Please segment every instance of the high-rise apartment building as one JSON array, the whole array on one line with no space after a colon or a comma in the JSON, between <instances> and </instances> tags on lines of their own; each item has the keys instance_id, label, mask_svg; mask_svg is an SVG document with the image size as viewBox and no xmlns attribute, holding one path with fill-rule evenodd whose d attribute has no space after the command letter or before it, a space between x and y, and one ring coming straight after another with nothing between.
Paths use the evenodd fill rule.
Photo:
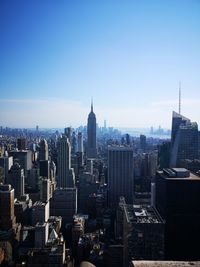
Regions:
<instances>
[{"instance_id":1,"label":"high-rise apartment building","mask_svg":"<svg viewBox=\"0 0 200 267\"><path fill-rule=\"evenodd\" d=\"M91 105L91 111L88 116L87 131L87 157L90 158L96 158L97 154L97 149L96 132L96 116L94 112L93 111L93 102Z\"/></svg>"},{"instance_id":2,"label":"high-rise apartment building","mask_svg":"<svg viewBox=\"0 0 200 267\"><path fill-rule=\"evenodd\" d=\"M175 112L173 112L172 123L171 145L170 166L171 167L180 167L181 165L181 160L183 160L188 159L193 160L198 158L198 126L196 122L191 122L190 120Z\"/></svg>"},{"instance_id":3,"label":"high-rise apartment building","mask_svg":"<svg viewBox=\"0 0 200 267\"><path fill-rule=\"evenodd\" d=\"M110 146L112 147L108 147L108 187L109 205L112 207L117 207L119 200L121 196L124 196L128 204L131 204L133 200L133 149L132 147L120 146Z\"/></svg>"},{"instance_id":4,"label":"high-rise apartment building","mask_svg":"<svg viewBox=\"0 0 200 267\"><path fill-rule=\"evenodd\" d=\"M71 145L67 136L63 135L63 136L59 138L58 143L58 178L57 183L59 188L65 188L74 187L75 183L74 171L72 167L71 169Z\"/></svg>"}]
</instances>

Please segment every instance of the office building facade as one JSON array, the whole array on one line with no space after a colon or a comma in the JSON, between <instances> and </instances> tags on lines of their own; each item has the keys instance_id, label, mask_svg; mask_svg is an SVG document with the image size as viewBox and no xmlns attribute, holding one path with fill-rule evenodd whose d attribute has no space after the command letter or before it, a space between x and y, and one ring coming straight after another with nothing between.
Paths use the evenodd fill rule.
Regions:
<instances>
[{"instance_id":1,"label":"office building facade","mask_svg":"<svg viewBox=\"0 0 200 267\"><path fill-rule=\"evenodd\" d=\"M125 197L127 203L130 204L133 202L133 149L132 147L118 146L110 146L112 147L108 147L108 186L109 206L112 207L117 207L119 200L120 197L123 196Z\"/></svg>"},{"instance_id":2,"label":"office building facade","mask_svg":"<svg viewBox=\"0 0 200 267\"><path fill-rule=\"evenodd\" d=\"M68 137L64 135L58 139L58 163L57 167L58 175L57 184L59 188L61 188L74 187L75 183L74 171L71 167L71 146L68 138L66 138Z\"/></svg>"},{"instance_id":3,"label":"office building facade","mask_svg":"<svg viewBox=\"0 0 200 267\"><path fill-rule=\"evenodd\" d=\"M186 160L186 159L193 160L198 158L198 139L199 135L198 130L198 126L196 122L191 122L190 120L175 112L173 112L172 123L171 145L170 166L171 167L181 167L181 161Z\"/></svg>"},{"instance_id":4,"label":"office building facade","mask_svg":"<svg viewBox=\"0 0 200 267\"><path fill-rule=\"evenodd\" d=\"M170 168L157 171L156 178L156 186L155 205L157 210L165 222L165 260L199 260L199 249L197 245L200 239L200 231L199 227L200 223L200 178L184 168Z\"/></svg>"}]
</instances>

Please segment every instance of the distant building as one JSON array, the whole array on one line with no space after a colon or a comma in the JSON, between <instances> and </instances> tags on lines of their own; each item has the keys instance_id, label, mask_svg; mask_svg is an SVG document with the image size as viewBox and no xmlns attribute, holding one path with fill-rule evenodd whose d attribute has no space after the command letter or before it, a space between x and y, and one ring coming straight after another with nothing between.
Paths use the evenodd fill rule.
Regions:
<instances>
[{"instance_id":1,"label":"distant building","mask_svg":"<svg viewBox=\"0 0 200 267\"><path fill-rule=\"evenodd\" d=\"M169 142L165 142L160 145L159 144L158 151L158 165L159 169L168 168L169 168L170 160L170 156L171 142L167 141Z\"/></svg>"},{"instance_id":2,"label":"distant building","mask_svg":"<svg viewBox=\"0 0 200 267\"><path fill-rule=\"evenodd\" d=\"M71 146L72 150L71 148L72 155L76 155L75 154L77 151L77 139L76 134L74 131L72 134Z\"/></svg>"},{"instance_id":3,"label":"distant building","mask_svg":"<svg viewBox=\"0 0 200 267\"><path fill-rule=\"evenodd\" d=\"M77 152L82 152L83 154L83 136L81 132L79 132L78 135L78 147Z\"/></svg>"},{"instance_id":4,"label":"distant building","mask_svg":"<svg viewBox=\"0 0 200 267\"><path fill-rule=\"evenodd\" d=\"M24 175L27 176L27 172L32 168L32 151L28 150L23 150L25 151L9 151L9 156L13 156L13 160L17 160L22 168L23 170L24 168Z\"/></svg>"},{"instance_id":5,"label":"distant building","mask_svg":"<svg viewBox=\"0 0 200 267\"><path fill-rule=\"evenodd\" d=\"M79 160L79 165L82 166L84 162L83 161L84 150L83 145L83 136L81 132L79 132L78 135L78 143L77 152Z\"/></svg>"},{"instance_id":6,"label":"distant building","mask_svg":"<svg viewBox=\"0 0 200 267\"><path fill-rule=\"evenodd\" d=\"M17 146L18 150L26 150L27 148L27 139L23 137L19 138L17 140Z\"/></svg>"},{"instance_id":7,"label":"distant building","mask_svg":"<svg viewBox=\"0 0 200 267\"><path fill-rule=\"evenodd\" d=\"M142 149L145 153L146 147L146 136L144 135L140 135L140 149Z\"/></svg>"},{"instance_id":8,"label":"distant building","mask_svg":"<svg viewBox=\"0 0 200 267\"><path fill-rule=\"evenodd\" d=\"M96 116L94 112L93 111L93 102L91 105L91 111L88 116L87 131L87 158L96 158L97 156L97 149L96 132Z\"/></svg>"},{"instance_id":9,"label":"distant building","mask_svg":"<svg viewBox=\"0 0 200 267\"><path fill-rule=\"evenodd\" d=\"M125 198L127 203L131 204L133 201L133 148L129 147L121 146L112 146L108 147L108 188L109 206L112 207L117 207L119 202L119 198L122 196L126 197Z\"/></svg>"},{"instance_id":10,"label":"distant building","mask_svg":"<svg viewBox=\"0 0 200 267\"><path fill-rule=\"evenodd\" d=\"M72 128L70 127L66 127L64 130L64 134L68 139L71 144L72 138Z\"/></svg>"},{"instance_id":11,"label":"distant building","mask_svg":"<svg viewBox=\"0 0 200 267\"><path fill-rule=\"evenodd\" d=\"M188 160L190 159L184 159L186 160L181 160L180 163L180 167L186 168L187 169L194 173L199 172L200 168L200 159Z\"/></svg>"},{"instance_id":12,"label":"distant building","mask_svg":"<svg viewBox=\"0 0 200 267\"><path fill-rule=\"evenodd\" d=\"M43 160L47 161L49 156L48 149L48 145L46 140L44 139L41 140L39 146L40 144L39 156L39 160Z\"/></svg>"},{"instance_id":13,"label":"distant building","mask_svg":"<svg viewBox=\"0 0 200 267\"><path fill-rule=\"evenodd\" d=\"M163 171L157 171L156 178L156 189L155 204L157 210L165 222L165 260L199 260L199 250L197 245L200 239L200 227L199 229L200 221L200 178L184 168L173 168L171 169L163 169Z\"/></svg>"}]
</instances>

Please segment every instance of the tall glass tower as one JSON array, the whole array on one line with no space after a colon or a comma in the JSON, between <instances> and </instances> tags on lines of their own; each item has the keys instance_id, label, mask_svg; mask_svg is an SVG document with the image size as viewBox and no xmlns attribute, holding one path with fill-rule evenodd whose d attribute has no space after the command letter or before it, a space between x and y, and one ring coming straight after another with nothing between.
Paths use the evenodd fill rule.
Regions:
<instances>
[{"instance_id":1,"label":"tall glass tower","mask_svg":"<svg viewBox=\"0 0 200 267\"><path fill-rule=\"evenodd\" d=\"M97 150L96 133L96 116L94 112L93 111L93 101L91 104L91 111L88 116L87 131L87 157L90 158L96 158L97 154Z\"/></svg>"},{"instance_id":2,"label":"tall glass tower","mask_svg":"<svg viewBox=\"0 0 200 267\"><path fill-rule=\"evenodd\" d=\"M175 112L173 112L172 123L172 127L171 146L170 167L181 167L181 161L186 159L193 160L198 158L198 126L196 122L192 122L188 119L181 115Z\"/></svg>"}]
</instances>

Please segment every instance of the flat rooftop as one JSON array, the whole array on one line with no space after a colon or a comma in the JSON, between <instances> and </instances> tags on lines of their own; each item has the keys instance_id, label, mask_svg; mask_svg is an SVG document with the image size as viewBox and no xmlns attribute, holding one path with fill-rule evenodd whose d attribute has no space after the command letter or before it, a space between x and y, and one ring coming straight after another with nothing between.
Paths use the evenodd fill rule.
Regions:
<instances>
[{"instance_id":1,"label":"flat rooftop","mask_svg":"<svg viewBox=\"0 0 200 267\"><path fill-rule=\"evenodd\" d=\"M127 207L127 214L129 221L136 223L151 223L155 224L162 223L164 222L160 216L157 212L152 206L148 205L126 205Z\"/></svg>"},{"instance_id":2,"label":"flat rooftop","mask_svg":"<svg viewBox=\"0 0 200 267\"><path fill-rule=\"evenodd\" d=\"M200 261L168 261L132 261L132 266L135 267L192 267L190 266L196 267L200 267Z\"/></svg>"},{"instance_id":3,"label":"flat rooftop","mask_svg":"<svg viewBox=\"0 0 200 267\"><path fill-rule=\"evenodd\" d=\"M165 178L165 179L170 180L200 180L200 176L197 175L184 168L165 168L167 169L163 169L163 171L159 171L157 172Z\"/></svg>"},{"instance_id":4,"label":"flat rooftop","mask_svg":"<svg viewBox=\"0 0 200 267\"><path fill-rule=\"evenodd\" d=\"M109 145L108 147L108 151L133 151L133 147L129 146L121 145Z\"/></svg>"}]
</instances>

